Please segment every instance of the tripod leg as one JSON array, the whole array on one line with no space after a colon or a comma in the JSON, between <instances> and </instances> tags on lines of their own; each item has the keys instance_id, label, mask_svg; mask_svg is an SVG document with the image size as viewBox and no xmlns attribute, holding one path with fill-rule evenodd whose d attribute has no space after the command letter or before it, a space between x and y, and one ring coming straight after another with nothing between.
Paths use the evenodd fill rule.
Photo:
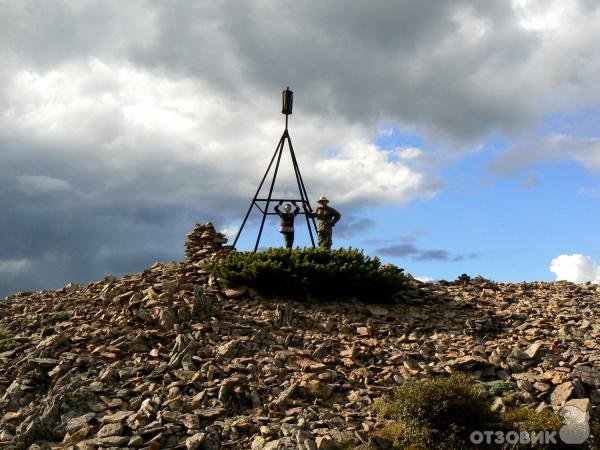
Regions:
<instances>
[{"instance_id":1,"label":"tripod leg","mask_svg":"<svg viewBox=\"0 0 600 450\"><path fill-rule=\"evenodd\" d=\"M287 136L291 154L292 160L296 174L301 196L303 196L310 210L312 208L310 204L305 186L300 172L299 166L297 162L291 139L288 134ZM313 247L315 246L312 231L310 225L308 216L306 216L307 223L309 230ZM315 233L316 233L316 225L314 219L311 219Z\"/></svg>"},{"instance_id":2,"label":"tripod leg","mask_svg":"<svg viewBox=\"0 0 600 450\"><path fill-rule=\"evenodd\" d=\"M276 148L271 160L263 177L256 192L245 216L241 226L239 230L233 243L234 248L239 238L248 218L262 187L267 176L278 153L279 149L281 145L281 139Z\"/></svg>"},{"instance_id":3,"label":"tripod leg","mask_svg":"<svg viewBox=\"0 0 600 450\"><path fill-rule=\"evenodd\" d=\"M288 140L290 147L290 151L292 155L292 161L294 168L296 178L301 199L303 203L303 208L306 205L310 206L308 203L308 199L305 194L302 188L300 176L298 167L294 155L291 145L291 142L288 136ZM315 244L310 220L307 214L305 214L305 217L310 238L313 249L315 246Z\"/></svg>"},{"instance_id":4,"label":"tripod leg","mask_svg":"<svg viewBox=\"0 0 600 450\"><path fill-rule=\"evenodd\" d=\"M269 208L270 200L272 195L273 189L276 179L281 158L284 144L285 136L285 131L280 140L278 147L279 152L275 169L268 196L259 231L254 250L255 253L257 251L260 239L264 225L265 221Z\"/></svg>"},{"instance_id":5,"label":"tripod leg","mask_svg":"<svg viewBox=\"0 0 600 450\"><path fill-rule=\"evenodd\" d=\"M312 207L308 198L308 196L299 168L298 169L298 174L302 188L308 207L312 210ZM317 229L316 225L315 220L314 218L311 218L311 222L312 222L315 233Z\"/></svg>"},{"instance_id":6,"label":"tripod leg","mask_svg":"<svg viewBox=\"0 0 600 450\"><path fill-rule=\"evenodd\" d=\"M237 234L232 246L235 248L235 244L236 245L239 238L248 218L252 209L255 204L255 197L251 203L245 216L241 226Z\"/></svg>"}]
</instances>

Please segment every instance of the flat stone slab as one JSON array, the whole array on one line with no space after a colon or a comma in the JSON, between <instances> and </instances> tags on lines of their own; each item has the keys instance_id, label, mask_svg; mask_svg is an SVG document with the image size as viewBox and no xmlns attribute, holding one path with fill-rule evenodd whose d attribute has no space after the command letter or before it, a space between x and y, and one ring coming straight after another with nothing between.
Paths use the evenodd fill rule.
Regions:
<instances>
[{"instance_id":1,"label":"flat stone slab","mask_svg":"<svg viewBox=\"0 0 600 450\"><path fill-rule=\"evenodd\" d=\"M119 412L102 417L101 422L104 423L116 423L120 422L135 413L132 411L117 411Z\"/></svg>"},{"instance_id":2,"label":"flat stone slab","mask_svg":"<svg viewBox=\"0 0 600 450\"><path fill-rule=\"evenodd\" d=\"M600 386L600 370L597 370L591 367L583 366L579 366L574 368L573 375L580 378L583 383L597 387Z\"/></svg>"},{"instance_id":3,"label":"flat stone slab","mask_svg":"<svg viewBox=\"0 0 600 450\"><path fill-rule=\"evenodd\" d=\"M225 408L215 407L211 408L207 408L199 409L194 411L194 414L203 419L209 419L218 417L224 413L225 412Z\"/></svg>"}]
</instances>

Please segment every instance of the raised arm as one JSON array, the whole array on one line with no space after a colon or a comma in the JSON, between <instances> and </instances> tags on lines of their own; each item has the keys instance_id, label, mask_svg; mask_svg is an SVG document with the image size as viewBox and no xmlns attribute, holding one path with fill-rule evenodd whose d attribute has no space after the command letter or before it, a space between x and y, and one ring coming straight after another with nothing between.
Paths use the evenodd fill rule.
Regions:
<instances>
[{"instance_id":1,"label":"raised arm","mask_svg":"<svg viewBox=\"0 0 600 450\"><path fill-rule=\"evenodd\" d=\"M293 212L294 217L298 215L300 211L300 207L298 206L296 202L292 202L295 207L295 210Z\"/></svg>"},{"instance_id":2,"label":"raised arm","mask_svg":"<svg viewBox=\"0 0 600 450\"><path fill-rule=\"evenodd\" d=\"M281 216L280 205L283 203L281 202L280 202L274 206L274 210L277 215Z\"/></svg>"}]
</instances>

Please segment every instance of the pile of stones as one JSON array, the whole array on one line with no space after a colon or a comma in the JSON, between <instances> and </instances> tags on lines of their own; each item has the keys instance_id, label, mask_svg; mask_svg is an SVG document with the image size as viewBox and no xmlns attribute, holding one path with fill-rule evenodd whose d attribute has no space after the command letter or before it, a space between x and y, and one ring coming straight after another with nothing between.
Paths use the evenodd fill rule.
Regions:
<instances>
[{"instance_id":1,"label":"pile of stones","mask_svg":"<svg viewBox=\"0 0 600 450\"><path fill-rule=\"evenodd\" d=\"M214 225L210 222L203 224L196 224L193 231L187 234L187 241L185 245L185 254L189 262L199 262L205 260L207 256L217 253L223 248L223 245L227 243L227 239L223 233L216 232Z\"/></svg>"},{"instance_id":2,"label":"pile of stones","mask_svg":"<svg viewBox=\"0 0 600 450\"><path fill-rule=\"evenodd\" d=\"M578 285L566 282L498 283L480 278L426 284L414 280L399 304L331 303L266 299L247 287L222 290L197 258L194 263L156 264L139 274L101 280L85 285L73 283L60 290L13 294L0 303L0 447L18 449L85 448L176 449L327 450L343 444L351 448L385 448L389 444L374 436L383 423L370 406L379 399L389 398L400 384L461 371L483 382L502 380L512 385L512 396L496 396L493 408L502 410L515 404L541 411L572 404L596 417L600 406L600 287L592 284ZM220 249L216 248L204 258L213 258Z\"/></svg>"}]
</instances>

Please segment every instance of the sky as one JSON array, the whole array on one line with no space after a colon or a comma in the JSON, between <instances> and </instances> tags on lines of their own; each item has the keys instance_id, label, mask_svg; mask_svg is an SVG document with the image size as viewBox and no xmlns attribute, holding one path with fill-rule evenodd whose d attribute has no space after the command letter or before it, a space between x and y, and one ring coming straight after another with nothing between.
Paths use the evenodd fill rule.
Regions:
<instances>
[{"instance_id":1,"label":"sky","mask_svg":"<svg viewBox=\"0 0 600 450\"><path fill-rule=\"evenodd\" d=\"M174 1L0 0L0 297L13 292L60 288L70 281L83 282L140 271L158 261L183 261L185 233L210 220L233 240L284 128L280 92L288 85L294 92L294 110L290 118L290 134L311 203L324 194L343 217L334 230L334 247L357 247L422 279L454 279L462 273L502 281L544 280L599 281L600 123L600 4L594 0L485 0L303 1ZM274 191L277 196L295 195L289 153L285 153ZM255 213L239 238L238 250L252 249L260 216ZM260 248L283 245L275 220L268 219ZM297 222L296 245L309 245L306 228Z\"/></svg>"}]
</instances>

